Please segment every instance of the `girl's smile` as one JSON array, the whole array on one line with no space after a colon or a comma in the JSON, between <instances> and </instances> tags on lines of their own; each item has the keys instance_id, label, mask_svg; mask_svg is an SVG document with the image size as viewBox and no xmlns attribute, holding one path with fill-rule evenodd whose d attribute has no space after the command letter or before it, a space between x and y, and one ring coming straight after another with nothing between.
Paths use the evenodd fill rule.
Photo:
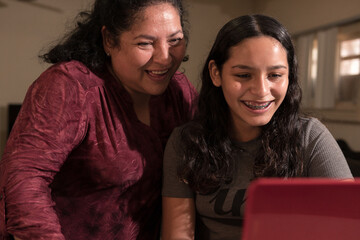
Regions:
<instances>
[{"instance_id":1,"label":"girl's smile","mask_svg":"<svg viewBox=\"0 0 360 240\"><path fill-rule=\"evenodd\" d=\"M247 141L255 138L261 133L261 126L266 125L271 119L283 101L287 92L289 82L288 77L289 70L287 59L287 52L279 42L273 38L266 36L247 38L230 49L229 54L229 58L223 65L221 69L216 66L214 60L209 63L210 74L214 85L222 88L225 99L229 107L235 138L241 141Z\"/></svg>"}]
</instances>

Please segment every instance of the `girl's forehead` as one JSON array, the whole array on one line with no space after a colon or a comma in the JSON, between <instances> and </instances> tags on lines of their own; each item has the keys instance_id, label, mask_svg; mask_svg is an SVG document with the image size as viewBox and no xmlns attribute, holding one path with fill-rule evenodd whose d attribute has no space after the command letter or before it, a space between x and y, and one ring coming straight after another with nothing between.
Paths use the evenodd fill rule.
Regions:
<instances>
[{"instance_id":1,"label":"girl's forehead","mask_svg":"<svg viewBox=\"0 0 360 240\"><path fill-rule=\"evenodd\" d=\"M245 48L253 46L266 45L272 45L277 48L285 50L284 46L276 39L272 37L264 35L260 35L262 36L257 36L246 38L241 41L232 47L232 48L242 46Z\"/></svg>"},{"instance_id":2,"label":"girl's forehead","mask_svg":"<svg viewBox=\"0 0 360 240\"><path fill-rule=\"evenodd\" d=\"M287 52L281 43L272 37L261 36L259 37L254 37L248 38L242 41L238 44L232 47L229 52L229 57L227 61L228 64L240 65L257 66L262 66L281 65L286 66L288 65L287 56Z\"/></svg>"}]
</instances>

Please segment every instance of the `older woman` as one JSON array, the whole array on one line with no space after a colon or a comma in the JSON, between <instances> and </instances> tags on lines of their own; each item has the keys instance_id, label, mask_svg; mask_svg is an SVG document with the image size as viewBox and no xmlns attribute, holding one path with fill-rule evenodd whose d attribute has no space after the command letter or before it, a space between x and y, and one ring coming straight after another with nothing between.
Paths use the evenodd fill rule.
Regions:
<instances>
[{"instance_id":1,"label":"older woman","mask_svg":"<svg viewBox=\"0 0 360 240\"><path fill-rule=\"evenodd\" d=\"M44 56L45 61L53 63L29 88L17 120L13 128L0 164L0 190L2 198L0 204L0 237L7 238L13 235L20 239L94 240L135 239L158 239L159 235L161 212L161 184L163 151L167 140L173 128L188 121L192 117L194 103L197 93L184 75L176 70L185 58L187 33L184 27L184 11L181 0L140 0L134 1L112 0L97 0L90 12L81 13L82 19L74 30Z\"/></svg>"}]
</instances>

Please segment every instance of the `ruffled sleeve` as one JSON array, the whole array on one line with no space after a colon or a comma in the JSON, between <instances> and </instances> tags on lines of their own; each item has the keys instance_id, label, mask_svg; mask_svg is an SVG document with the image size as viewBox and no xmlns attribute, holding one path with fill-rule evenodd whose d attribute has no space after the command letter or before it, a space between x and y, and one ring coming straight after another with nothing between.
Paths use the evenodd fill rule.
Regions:
<instances>
[{"instance_id":1,"label":"ruffled sleeve","mask_svg":"<svg viewBox=\"0 0 360 240\"><path fill-rule=\"evenodd\" d=\"M33 84L28 91L17 119L14 125L5 149L0 165L1 176L0 187L4 204L0 212L6 213L6 218L2 216L0 224L6 228L7 232L23 239L64 239L51 195L50 184L71 151L80 143L86 132L87 118L84 108L86 93L66 68L62 67L52 67L41 75Z\"/></svg>"}]
</instances>

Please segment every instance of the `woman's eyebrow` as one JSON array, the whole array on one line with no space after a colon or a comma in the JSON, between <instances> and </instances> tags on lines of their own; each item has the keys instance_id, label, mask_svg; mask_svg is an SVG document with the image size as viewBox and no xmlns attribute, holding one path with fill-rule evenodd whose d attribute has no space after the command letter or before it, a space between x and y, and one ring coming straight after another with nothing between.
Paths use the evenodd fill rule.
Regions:
<instances>
[{"instance_id":1,"label":"woman's eyebrow","mask_svg":"<svg viewBox=\"0 0 360 240\"><path fill-rule=\"evenodd\" d=\"M168 37L173 37L178 34L180 33L184 33L183 32L182 30L179 30L169 35Z\"/></svg>"},{"instance_id":2,"label":"woman's eyebrow","mask_svg":"<svg viewBox=\"0 0 360 240\"><path fill-rule=\"evenodd\" d=\"M146 34L142 34L137 36L133 39L135 40L140 38L152 40L156 40L157 38L154 36ZM181 31L183 30L179 30L169 35L168 38L174 37L176 35L183 32Z\"/></svg>"},{"instance_id":3,"label":"woman's eyebrow","mask_svg":"<svg viewBox=\"0 0 360 240\"><path fill-rule=\"evenodd\" d=\"M134 39L134 40L142 38L143 39L156 40L156 37L150 35L143 34L136 36Z\"/></svg>"}]
</instances>

